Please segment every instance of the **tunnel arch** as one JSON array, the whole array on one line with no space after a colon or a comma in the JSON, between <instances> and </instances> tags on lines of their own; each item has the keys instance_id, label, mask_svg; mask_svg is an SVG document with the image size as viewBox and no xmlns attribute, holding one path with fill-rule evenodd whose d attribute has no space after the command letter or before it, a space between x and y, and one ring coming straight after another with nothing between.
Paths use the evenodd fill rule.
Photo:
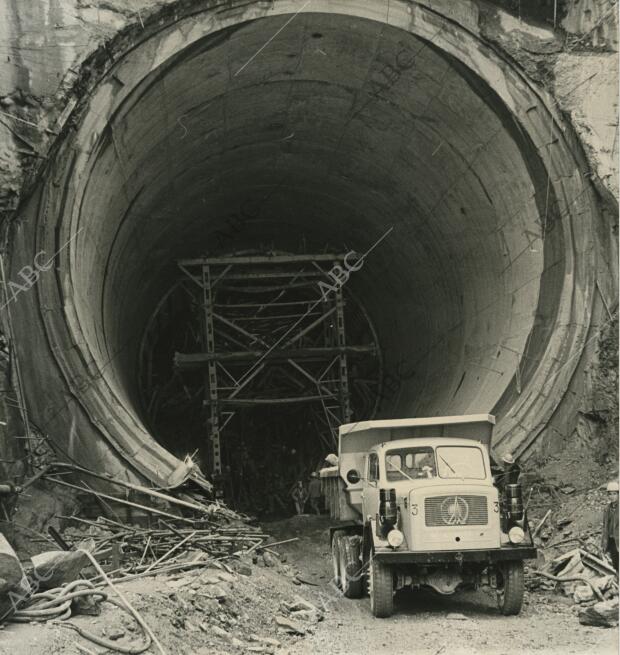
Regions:
<instances>
[{"instance_id":1,"label":"tunnel arch","mask_svg":"<svg viewBox=\"0 0 620 655\"><path fill-rule=\"evenodd\" d=\"M477 33L475 16L432 9L418 2L381 2L314 1L311 10L296 14L302 4L280 0L272 3L176 3L145 24L127 30L82 68L82 100L69 112L40 179L22 205L11 235L11 279L40 252L56 253L55 275L41 275L33 293L24 294L12 306L20 359L28 379L27 398L36 422L81 463L127 475L138 473L161 485L170 483L179 462L146 431L136 380L138 344L153 307L171 283L175 258L219 251L214 235L245 202L261 208L234 244L241 249L261 240L286 251L331 244L365 250L393 224L394 238L385 242L350 283L376 324L385 364L399 384L379 408L383 416L497 412L496 445L520 452L545 427L567 389L590 327L598 211L581 156L550 97Z\"/></svg>"}]
</instances>

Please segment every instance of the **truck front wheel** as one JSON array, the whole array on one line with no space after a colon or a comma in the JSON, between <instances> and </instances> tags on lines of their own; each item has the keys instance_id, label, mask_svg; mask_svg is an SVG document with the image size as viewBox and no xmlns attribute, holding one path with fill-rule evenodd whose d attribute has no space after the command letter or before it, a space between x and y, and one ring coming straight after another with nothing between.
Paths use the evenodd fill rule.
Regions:
<instances>
[{"instance_id":1,"label":"truck front wheel","mask_svg":"<svg viewBox=\"0 0 620 655\"><path fill-rule=\"evenodd\" d=\"M339 545L340 557L340 569L341 587L345 597L350 598L361 598L363 594L363 580L362 567L360 559L361 545L361 538L357 536L345 536L340 539Z\"/></svg>"},{"instance_id":2,"label":"truck front wheel","mask_svg":"<svg viewBox=\"0 0 620 655\"><path fill-rule=\"evenodd\" d=\"M386 618L392 615L393 611L393 596L394 592L393 575L392 570L390 566L375 559L373 553L370 558L368 575L371 610L374 617L381 618Z\"/></svg>"},{"instance_id":3,"label":"truck front wheel","mask_svg":"<svg viewBox=\"0 0 620 655\"><path fill-rule=\"evenodd\" d=\"M523 560L505 562L498 568L497 583L497 600L500 611L503 615L518 615L522 607L524 592L524 583Z\"/></svg>"}]
</instances>

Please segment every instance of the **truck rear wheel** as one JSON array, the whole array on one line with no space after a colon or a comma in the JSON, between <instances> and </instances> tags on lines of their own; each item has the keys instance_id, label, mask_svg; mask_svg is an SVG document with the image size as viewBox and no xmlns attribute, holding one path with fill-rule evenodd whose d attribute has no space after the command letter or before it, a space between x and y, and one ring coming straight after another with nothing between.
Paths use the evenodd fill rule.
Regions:
<instances>
[{"instance_id":1,"label":"truck rear wheel","mask_svg":"<svg viewBox=\"0 0 620 655\"><path fill-rule=\"evenodd\" d=\"M334 532L332 536L331 547L333 571L333 581L338 589L342 589L342 574L340 568L340 541L345 535L344 531L340 530Z\"/></svg>"},{"instance_id":2,"label":"truck rear wheel","mask_svg":"<svg viewBox=\"0 0 620 655\"><path fill-rule=\"evenodd\" d=\"M500 611L503 615L518 615L522 607L524 592L524 583L523 560L504 562L498 569L498 577L497 600Z\"/></svg>"},{"instance_id":3,"label":"truck rear wheel","mask_svg":"<svg viewBox=\"0 0 620 655\"><path fill-rule=\"evenodd\" d=\"M368 575L370 603L373 616L380 618L386 618L392 615L393 611L393 596L394 592L393 575L392 570L390 566L375 559L373 553L370 558Z\"/></svg>"},{"instance_id":4,"label":"truck rear wheel","mask_svg":"<svg viewBox=\"0 0 620 655\"><path fill-rule=\"evenodd\" d=\"M341 587L346 598L361 598L363 594L363 584L362 567L360 559L361 545L361 539L357 536L342 536L339 542L340 566Z\"/></svg>"}]
</instances>

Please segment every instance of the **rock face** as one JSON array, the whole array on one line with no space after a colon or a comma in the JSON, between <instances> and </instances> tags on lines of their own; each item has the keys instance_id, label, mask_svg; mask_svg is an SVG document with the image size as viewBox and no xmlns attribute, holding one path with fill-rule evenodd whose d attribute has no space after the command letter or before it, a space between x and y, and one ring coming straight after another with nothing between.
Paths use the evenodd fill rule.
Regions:
<instances>
[{"instance_id":1,"label":"rock face","mask_svg":"<svg viewBox=\"0 0 620 655\"><path fill-rule=\"evenodd\" d=\"M618 597L612 600L600 602L592 606L580 610L579 615L579 622L583 625L608 628L613 628L618 626L619 622L618 618L619 608L619 604Z\"/></svg>"}]
</instances>

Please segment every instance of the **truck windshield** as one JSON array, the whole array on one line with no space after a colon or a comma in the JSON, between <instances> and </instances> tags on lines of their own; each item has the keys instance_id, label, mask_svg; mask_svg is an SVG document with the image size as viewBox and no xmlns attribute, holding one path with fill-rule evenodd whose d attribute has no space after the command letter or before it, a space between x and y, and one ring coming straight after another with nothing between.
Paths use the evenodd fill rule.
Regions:
<instances>
[{"instance_id":1,"label":"truck windshield","mask_svg":"<svg viewBox=\"0 0 620 655\"><path fill-rule=\"evenodd\" d=\"M486 475L484 461L481 450L477 447L459 446L439 446L437 450L438 473L441 478L476 479L485 479Z\"/></svg>"},{"instance_id":2,"label":"truck windshield","mask_svg":"<svg viewBox=\"0 0 620 655\"><path fill-rule=\"evenodd\" d=\"M386 477L388 481L398 481L410 479L429 478L436 476L436 464L433 449L429 447L417 447L415 448L410 448L390 450L386 452Z\"/></svg>"}]
</instances>

